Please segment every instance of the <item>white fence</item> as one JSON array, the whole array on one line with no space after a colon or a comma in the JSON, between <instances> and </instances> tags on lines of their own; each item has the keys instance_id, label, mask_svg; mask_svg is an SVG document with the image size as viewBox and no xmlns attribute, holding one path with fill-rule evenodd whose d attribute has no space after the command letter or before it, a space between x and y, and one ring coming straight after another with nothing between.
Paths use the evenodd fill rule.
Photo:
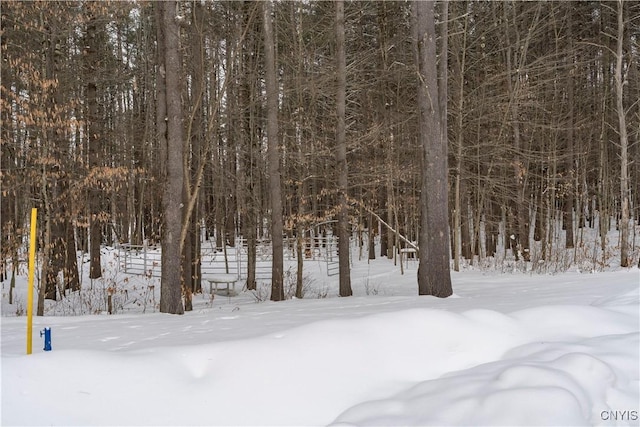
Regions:
<instances>
[{"instance_id":1,"label":"white fence","mask_svg":"<svg viewBox=\"0 0 640 427\"><path fill-rule=\"evenodd\" d=\"M206 240L201 242L201 272L203 278L218 274L235 274L241 280L247 278L247 249L246 239L238 238L235 246L216 247L214 240ZM161 277L161 250L159 246L147 245L133 245L126 243L118 245L118 256L122 267L125 272L130 274L145 275L152 277ZM330 235L308 239L303 244L303 252L304 260L311 261L325 261L328 276L338 274L337 237ZM257 241L256 250L256 279L271 280L272 251L271 241L266 239ZM286 260L296 260L296 238L284 238L284 256Z\"/></svg>"}]
</instances>

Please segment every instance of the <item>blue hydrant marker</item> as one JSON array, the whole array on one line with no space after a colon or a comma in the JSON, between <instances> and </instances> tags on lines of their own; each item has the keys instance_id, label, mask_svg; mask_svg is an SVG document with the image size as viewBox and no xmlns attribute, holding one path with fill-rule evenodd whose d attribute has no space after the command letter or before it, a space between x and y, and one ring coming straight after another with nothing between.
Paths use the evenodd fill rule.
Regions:
<instances>
[{"instance_id":1,"label":"blue hydrant marker","mask_svg":"<svg viewBox=\"0 0 640 427\"><path fill-rule=\"evenodd\" d=\"M46 328L40 331L40 337L44 336L44 351L50 351L52 350L51 341L51 328Z\"/></svg>"}]
</instances>

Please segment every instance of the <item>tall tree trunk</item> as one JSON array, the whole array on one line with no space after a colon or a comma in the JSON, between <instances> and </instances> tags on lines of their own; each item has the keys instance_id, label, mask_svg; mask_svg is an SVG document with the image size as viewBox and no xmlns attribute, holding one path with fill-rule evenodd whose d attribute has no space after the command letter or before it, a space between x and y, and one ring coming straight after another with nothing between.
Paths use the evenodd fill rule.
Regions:
<instances>
[{"instance_id":1,"label":"tall tree trunk","mask_svg":"<svg viewBox=\"0 0 640 427\"><path fill-rule=\"evenodd\" d=\"M350 275L349 219L348 214L347 193L348 177L345 120L346 112L346 69L345 46L345 31L344 0L337 0L335 4L336 8L336 28L337 84L336 105L337 113L336 136L336 159L338 171L338 231L339 285L339 295L343 297L352 295Z\"/></svg>"},{"instance_id":2,"label":"tall tree trunk","mask_svg":"<svg viewBox=\"0 0 640 427\"><path fill-rule=\"evenodd\" d=\"M575 187L577 169L575 160L574 125L574 82L575 78L569 73L570 75L566 83L567 87L567 102L569 110L568 115L567 138L566 171L565 169L566 179L566 191L564 203L564 221L566 238L565 243L565 249L574 248L574 225L573 216L575 201L576 185ZM570 55L570 61L574 62L573 55ZM571 70L574 71L573 64L569 64Z\"/></svg>"},{"instance_id":3,"label":"tall tree trunk","mask_svg":"<svg viewBox=\"0 0 640 427\"><path fill-rule=\"evenodd\" d=\"M183 146L182 111L180 81L181 60L179 27L176 18L176 1L171 1L155 3L162 13L161 25L158 27L163 29L164 43L164 51L159 52L164 61L159 63L164 64L165 77L167 125L166 150L166 177L163 195L163 220L164 228L162 238L161 284L160 312L174 314L184 314L184 309L181 296L182 278L180 240L183 218L182 210L184 185L183 166Z\"/></svg>"},{"instance_id":4,"label":"tall tree trunk","mask_svg":"<svg viewBox=\"0 0 640 427\"><path fill-rule=\"evenodd\" d=\"M466 52L468 15L465 14L464 21L464 25L460 35L456 38L461 38L459 44L453 48L453 51L458 53L455 57L454 68L456 83L456 99L454 103L456 110L455 132L456 156L454 213L453 211L454 219L453 242L455 248L453 252L454 260L454 270L459 271L460 267L459 262L461 255L469 253L462 248L469 247L468 224L464 228L467 233L462 234L463 228L463 216L462 211L467 209L466 203L463 208L463 194L467 192L463 187L462 171L463 167L464 125L464 105L465 95L464 90L466 58ZM441 71L441 77L446 71Z\"/></svg>"},{"instance_id":5,"label":"tall tree trunk","mask_svg":"<svg viewBox=\"0 0 640 427\"><path fill-rule=\"evenodd\" d=\"M440 35L440 51L438 63L438 94L440 109L440 115L441 137L444 144L448 147L447 105L448 103L448 43L448 2L444 1L439 4L441 9L440 14L440 21L439 25Z\"/></svg>"},{"instance_id":6,"label":"tall tree trunk","mask_svg":"<svg viewBox=\"0 0 640 427\"><path fill-rule=\"evenodd\" d=\"M58 275L64 266L65 241L64 224L68 219L64 216L65 204L69 202L65 191L68 187L67 181L68 177L61 166L66 164L66 160L61 154L64 150L65 142L56 128L53 126L45 131L46 139L45 144L47 154L54 160L54 164L47 163L43 164L43 182L42 193L45 210L44 216L46 225L44 251L48 253L44 258L41 288L45 299L57 300ZM63 99L59 80L61 75L60 68L62 62L60 46L61 40L57 28L52 28L49 33L50 41L45 47L46 63L45 70L47 78L51 81L58 80L57 84L51 85L46 97L47 109L47 120L51 123L62 121L63 117L57 115L56 111L62 108Z\"/></svg>"},{"instance_id":7,"label":"tall tree trunk","mask_svg":"<svg viewBox=\"0 0 640 427\"><path fill-rule=\"evenodd\" d=\"M268 144L267 149L269 180L269 195L271 207L272 270L272 279L271 300L280 301L284 299L283 276L283 216L281 186L281 176L278 128L278 86L276 75L275 38L273 30L272 15L273 5L271 0L267 0L262 3L263 11L263 17L265 56L265 71L267 118L267 136Z\"/></svg>"},{"instance_id":8,"label":"tall tree trunk","mask_svg":"<svg viewBox=\"0 0 640 427\"><path fill-rule=\"evenodd\" d=\"M615 76L616 107L619 127L620 149L620 195L621 199L620 238L620 245L621 267L626 267L630 266L631 260L629 254L629 221L630 217L629 202L628 146L628 136L627 132L625 111L623 103L624 89L625 82L622 70L623 66L623 48L624 26L623 14L624 4L622 0L618 0L617 5L617 40Z\"/></svg>"},{"instance_id":9,"label":"tall tree trunk","mask_svg":"<svg viewBox=\"0 0 640 427\"><path fill-rule=\"evenodd\" d=\"M101 142L100 115L98 109L98 97L97 92L98 40L97 35L98 25L95 17L91 17L87 25L86 38L86 54L85 59L88 72L86 89L87 109L86 119L87 123L88 157L90 172L96 171L100 163L100 146ZM89 249L90 263L89 277L93 279L102 277L100 248L102 235L101 206L101 196L99 188L98 176L91 180L88 194L89 216L89 227L90 245Z\"/></svg>"},{"instance_id":10,"label":"tall tree trunk","mask_svg":"<svg viewBox=\"0 0 640 427\"><path fill-rule=\"evenodd\" d=\"M241 126L244 130L243 137L245 144L245 152L243 158L244 178L246 184L244 190L244 198L245 204L243 226L243 233L246 240L247 250L247 273L246 286L248 290L255 290L257 285L256 280L256 260L257 256L256 252L257 238L257 206L256 185L257 164L256 157L258 154L254 148L254 132L252 127L250 98L249 93L250 89L249 84L245 81L249 78L243 73L243 89L241 93L242 103L242 108L245 117Z\"/></svg>"},{"instance_id":11,"label":"tall tree trunk","mask_svg":"<svg viewBox=\"0 0 640 427\"><path fill-rule=\"evenodd\" d=\"M201 162L207 161L203 158L202 147L204 125L203 121L204 83L204 7L202 3L197 2L192 5L192 20L193 24L190 28L191 51L193 60L191 70L193 81L190 102L192 107L187 136L191 146L191 154L187 153L183 159L188 170L184 172L190 174L185 176L185 196L184 205L188 207L192 197L196 197L195 204L190 213L184 212L183 225L186 229L185 239L183 247L183 256L184 297L185 311L193 311L192 297L193 293L201 289L201 276L200 243L198 207L201 194L198 190L199 170L202 166ZM192 191L198 193L192 196Z\"/></svg>"},{"instance_id":12,"label":"tall tree trunk","mask_svg":"<svg viewBox=\"0 0 640 427\"><path fill-rule=\"evenodd\" d=\"M254 111L256 103L252 102L256 98L255 89L258 78L255 72L257 67L255 55L252 55L253 47L257 47L257 41L260 31L258 19L252 21L253 11L260 6L246 0L242 5L243 28L248 27L247 36L242 43L242 70L240 74L239 109L242 113L242 122L240 126L242 143L244 150L241 164L244 171L244 204L242 225L247 247L247 270L246 289L255 290L257 286L256 279L256 259L258 202L257 191L259 171L257 157L260 151L256 146L258 142Z\"/></svg>"},{"instance_id":13,"label":"tall tree trunk","mask_svg":"<svg viewBox=\"0 0 640 427\"><path fill-rule=\"evenodd\" d=\"M526 160L522 158L520 154L524 151L521 135L521 126L519 116L520 95L523 69L526 62L527 52L533 32L537 25L541 6L537 7L536 13L524 40L520 40L520 34L515 30L516 41L510 40L510 32L516 25L510 25L507 9L505 4L504 13L505 32L507 45L506 53L507 79L507 86L509 97L508 113L510 117L513 134L514 148L515 155L511 163L513 167L513 177L515 196L512 207L513 223L513 233L516 237L516 244L513 249L517 261L521 257L526 261L530 261L529 234L529 212L527 192L528 167Z\"/></svg>"},{"instance_id":14,"label":"tall tree trunk","mask_svg":"<svg viewBox=\"0 0 640 427\"><path fill-rule=\"evenodd\" d=\"M448 170L446 137L442 131L441 119L446 112L446 105L441 106L439 101L438 76L436 65L436 41L434 7L434 1L414 1L414 7L417 48L419 128L419 138L424 162L421 185L421 217L419 241L419 254L418 285L419 295L433 295L439 297L447 297L453 294L450 273L450 243L448 225L448 195L447 180ZM444 75L440 83L447 83Z\"/></svg>"},{"instance_id":15,"label":"tall tree trunk","mask_svg":"<svg viewBox=\"0 0 640 427\"><path fill-rule=\"evenodd\" d=\"M45 301L48 297L48 289L49 282L47 279L50 275L51 266L50 265L52 233L52 215L50 207L51 205L49 198L47 187L46 170L46 166L42 165L42 172L41 187L40 189L44 208L43 213L42 241L39 246L43 248L43 254L41 262L42 267L41 274L41 281L38 292L37 316L44 316ZM53 297L55 300L55 286L53 290L54 292Z\"/></svg>"}]
</instances>

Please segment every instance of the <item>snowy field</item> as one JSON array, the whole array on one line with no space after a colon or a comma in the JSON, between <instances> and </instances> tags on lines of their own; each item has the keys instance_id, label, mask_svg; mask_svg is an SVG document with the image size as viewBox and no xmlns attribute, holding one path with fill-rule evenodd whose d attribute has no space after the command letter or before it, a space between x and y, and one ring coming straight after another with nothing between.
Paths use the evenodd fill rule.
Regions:
<instances>
[{"instance_id":1,"label":"snowy field","mask_svg":"<svg viewBox=\"0 0 640 427\"><path fill-rule=\"evenodd\" d=\"M455 296L445 299L417 296L416 262L408 262L404 276L391 259L353 260L352 272L353 297L337 298L337 276L327 276L323 262L305 262L306 298L275 303L265 300L266 290L256 293L238 291L233 296L201 294L194 296L194 311L178 316L157 313L158 279L131 276L121 272L105 250L105 279L90 284L85 276L85 296L48 306L46 317L34 317L34 354L26 357L25 277L19 276L14 304L7 304L8 280L2 287L2 425L240 425L244 426L371 425L640 425L640 274L638 268L580 272L576 267L565 273L551 275L468 268L452 275ZM99 292L115 284L119 299L114 316L105 314ZM52 327L52 351L44 352L40 329ZM81 305L99 314L73 316Z\"/></svg>"}]
</instances>

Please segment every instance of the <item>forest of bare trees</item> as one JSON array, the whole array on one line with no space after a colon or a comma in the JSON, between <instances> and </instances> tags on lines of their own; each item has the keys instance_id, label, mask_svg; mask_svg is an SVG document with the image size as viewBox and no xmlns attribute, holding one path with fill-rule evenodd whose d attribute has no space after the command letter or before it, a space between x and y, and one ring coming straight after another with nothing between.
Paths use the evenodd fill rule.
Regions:
<instances>
[{"instance_id":1,"label":"forest of bare trees","mask_svg":"<svg viewBox=\"0 0 640 427\"><path fill-rule=\"evenodd\" d=\"M79 290L77 250L90 253L91 278L100 277L100 245L158 243L163 249L161 312L179 313L190 308L190 296L199 289L199 237L204 234L222 248L242 236L249 248L248 265L255 264L255 241L270 238L274 251L272 300L282 300L282 236L297 237L300 258L313 231L330 228L343 240L358 229L380 239L380 256L392 257L399 246L420 243L421 265L420 294L450 295L449 259L452 267L496 256L501 247L517 261L541 263L550 258L558 244L579 254L586 229L597 229L604 249L610 229L618 230L618 261L622 267L639 263L634 224L640 225L640 1L504 1L406 2L400 1L308 2L270 1L2 2L0 263L3 278L13 274L5 266L17 266L28 234L30 208L39 207L40 299L56 298L56 289ZM347 257L340 271L340 296L351 295ZM246 287L256 288L250 267Z\"/></svg>"}]
</instances>

